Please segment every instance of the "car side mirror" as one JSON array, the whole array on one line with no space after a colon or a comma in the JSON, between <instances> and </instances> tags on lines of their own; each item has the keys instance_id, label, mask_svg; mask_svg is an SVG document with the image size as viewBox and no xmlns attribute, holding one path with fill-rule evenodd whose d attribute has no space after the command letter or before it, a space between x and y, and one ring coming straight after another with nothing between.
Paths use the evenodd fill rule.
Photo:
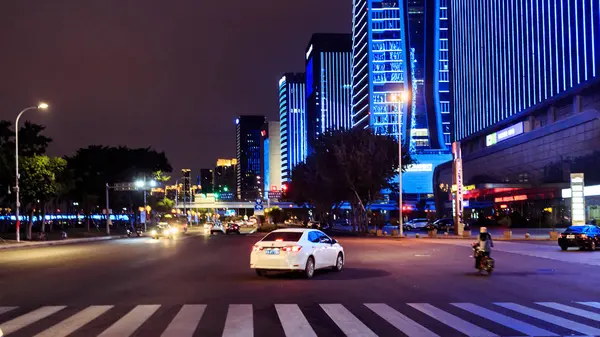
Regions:
<instances>
[{"instance_id":1,"label":"car side mirror","mask_svg":"<svg viewBox=\"0 0 600 337\"><path fill-rule=\"evenodd\" d=\"M338 241L334 239L332 239L332 243L331 241L332 245L338 243Z\"/></svg>"}]
</instances>

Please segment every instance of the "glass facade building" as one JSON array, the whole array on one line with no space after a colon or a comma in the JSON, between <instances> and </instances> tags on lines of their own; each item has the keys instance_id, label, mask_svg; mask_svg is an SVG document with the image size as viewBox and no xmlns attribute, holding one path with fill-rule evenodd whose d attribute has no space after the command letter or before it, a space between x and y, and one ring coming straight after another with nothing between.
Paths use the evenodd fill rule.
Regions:
<instances>
[{"instance_id":1,"label":"glass facade building","mask_svg":"<svg viewBox=\"0 0 600 337\"><path fill-rule=\"evenodd\" d=\"M353 57L352 118L354 127L372 128L375 133L391 135L401 139L404 150L409 151L420 164L419 168L410 168L403 176L404 194L429 194L433 192L431 176L436 165L451 159L450 150L452 128L449 53L449 24L447 0L353 0ZM403 92L408 98L408 102L400 102Z\"/></svg>"},{"instance_id":2,"label":"glass facade building","mask_svg":"<svg viewBox=\"0 0 600 337\"><path fill-rule=\"evenodd\" d=\"M568 95L569 91L596 79L599 59L599 23L600 3L595 0L537 0L533 1L511 0L500 1L490 0L451 0L451 18L453 22L452 55L456 138L461 140L502 121L512 118L551 98Z\"/></svg>"},{"instance_id":3,"label":"glass facade building","mask_svg":"<svg viewBox=\"0 0 600 337\"><path fill-rule=\"evenodd\" d=\"M247 116L239 116L236 120L237 125L236 132L237 168L236 172L237 178L237 196L239 200L254 200L261 197L263 189L262 183L261 172L262 153L261 148L262 144L261 131L266 122L265 116Z\"/></svg>"},{"instance_id":4,"label":"glass facade building","mask_svg":"<svg viewBox=\"0 0 600 337\"><path fill-rule=\"evenodd\" d=\"M348 129L352 127L351 111L352 59L352 34L313 34L306 50L306 120L308 150L310 152L312 141L327 130Z\"/></svg>"},{"instance_id":5,"label":"glass facade building","mask_svg":"<svg viewBox=\"0 0 600 337\"><path fill-rule=\"evenodd\" d=\"M305 94L305 73L287 73L279 80L279 101L280 123L281 163L281 170L282 182L287 182L291 180L291 172L296 165L304 161L307 155L306 105Z\"/></svg>"}]
</instances>

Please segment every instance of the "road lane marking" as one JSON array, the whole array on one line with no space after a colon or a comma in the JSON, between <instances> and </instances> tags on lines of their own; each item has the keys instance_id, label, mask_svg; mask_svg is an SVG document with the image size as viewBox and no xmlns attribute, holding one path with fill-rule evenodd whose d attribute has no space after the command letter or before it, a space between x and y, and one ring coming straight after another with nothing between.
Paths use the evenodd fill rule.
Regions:
<instances>
[{"instance_id":1,"label":"road lane marking","mask_svg":"<svg viewBox=\"0 0 600 337\"><path fill-rule=\"evenodd\" d=\"M119 320L98 336L99 337L125 337L130 336L151 316L160 308L160 305L138 305Z\"/></svg>"},{"instance_id":2,"label":"road lane marking","mask_svg":"<svg viewBox=\"0 0 600 337\"><path fill-rule=\"evenodd\" d=\"M504 326L523 333L528 336L558 336L558 335L516 319L506 316L485 308L469 303L450 303L453 305L469 312L487 319Z\"/></svg>"},{"instance_id":3,"label":"road lane marking","mask_svg":"<svg viewBox=\"0 0 600 337\"><path fill-rule=\"evenodd\" d=\"M600 302L577 302L577 303L587 306L600 309Z\"/></svg>"},{"instance_id":4,"label":"road lane marking","mask_svg":"<svg viewBox=\"0 0 600 337\"><path fill-rule=\"evenodd\" d=\"M581 333L585 335L600 335L600 329L589 326L573 321L557 316L533 309L518 304L512 303L494 303L497 305L543 321L566 328L566 329L575 331Z\"/></svg>"},{"instance_id":5,"label":"road lane marking","mask_svg":"<svg viewBox=\"0 0 600 337\"><path fill-rule=\"evenodd\" d=\"M380 303L373 304L363 304L389 323L405 334L410 337L438 337L440 336L422 326L394 309L386 304Z\"/></svg>"},{"instance_id":6,"label":"road lane marking","mask_svg":"<svg viewBox=\"0 0 600 337\"><path fill-rule=\"evenodd\" d=\"M222 336L225 337L252 337L254 333L253 328L253 309L251 304L237 304L235 305L229 305L225 326Z\"/></svg>"},{"instance_id":7,"label":"road lane marking","mask_svg":"<svg viewBox=\"0 0 600 337\"><path fill-rule=\"evenodd\" d=\"M91 306L66 319L50 328L36 335L35 337L62 337L67 336L104 313L113 307L112 305L107 305L105 306Z\"/></svg>"},{"instance_id":8,"label":"road lane marking","mask_svg":"<svg viewBox=\"0 0 600 337\"><path fill-rule=\"evenodd\" d=\"M285 333L285 337L318 337L314 331L300 309L297 304L275 304L275 308Z\"/></svg>"},{"instance_id":9,"label":"road lane marking","mask_svg":"<svg viewBox=\"0 0 600 337\"><path fill-rule=\"evenodd\" d=\"M377 335L365 325L355 316L342 305L340 304L320 304L321 307L326 313L344 333L348 337L377 337Z\"/></svg>"},{"instance_id":10,"label":"road lane marking","mask_svg":"<svg viewBox=\"0 0 600 337\"><path fill-rule=\"evenodd\" d=\"M16 331L37 321L47 317L65 308L67 306L45 306L40 308L18 317L14 319L1 324L0 323L0 327L4 333L7 335Z\"/></svg>"},{"instance_id":11,"label":"road lane marking","mask_svg":"<svg viewBox=\"0 0 600 337\"><path fill-rule=\"evenodd\" d=\"M205 305L184 305L162 334L161 337L192 337L200 321L207 306Z\"/></svg>"},{"instance_id":12,"label":"road lane marking","mask_svg":"<svg viewBox=\"0 0 600 337\"><path fill-rule=\"evenodd\" d=\"M8 312L13 310L19 307L13 306L7 306L5 307L0 307L0 315L1 315Z\"/></svg>"},{"instance_id":13,"label":"road lane marking","mask_svg":"<svg viewBox=\"0 0 600 337\"><path fill-rule=\"evenodd\" d=\"M540 305L557 310L572 314L573 315L580 316L592 320L600 322L600 314L585 310L553 302L535 302Z\"/></svg>"},{"instance_id":14,"label":"road lane marking","mask_svg":"<svg viewBox=\"0 0 600 337\"><path fill-rule=\"evenodd\" d=\"M487 337L497 337L497 335L487 330L481 328L460 318L435 307L427 303L408 303L408 305L435 319L468 336Z\"/></svg>"}]
</instances>

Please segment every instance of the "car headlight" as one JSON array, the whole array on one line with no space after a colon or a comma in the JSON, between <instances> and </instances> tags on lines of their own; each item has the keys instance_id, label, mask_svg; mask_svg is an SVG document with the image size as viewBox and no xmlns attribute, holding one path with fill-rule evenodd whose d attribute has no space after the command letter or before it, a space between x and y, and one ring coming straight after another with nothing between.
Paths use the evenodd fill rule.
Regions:
<instances>
[{"instance_id":1,"label":"car headlight","mask_svg":"<svg viewBox=\"0 0 600 337\"><path fill-rule=\"evenodd\" d=\"M171 231L173 233L177 233L178 229L177 231L177 228L172 228Z\"/></svg>"},{"instance_id":2,"label":"car headlight","mask_svg":"<svg viewBox=\"0 0 600 337\"><path fill-rule=\"evenodd\" d=\"M156 235L157 233L157 231L156 230L152 230L151 233L152 235Z\"/></svg>"}]
</instances>

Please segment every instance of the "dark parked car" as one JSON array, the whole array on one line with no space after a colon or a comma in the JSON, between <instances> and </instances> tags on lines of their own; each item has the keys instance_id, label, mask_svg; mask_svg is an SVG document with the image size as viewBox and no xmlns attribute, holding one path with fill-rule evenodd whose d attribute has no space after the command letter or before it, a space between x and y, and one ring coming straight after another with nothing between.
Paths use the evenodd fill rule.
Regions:
<instances>
[{"instance_id":1,"label":"dark parked car","mask_svg":"<svg viewBox=\"0 0 600 337\"><path fill-rule=\"evenodd\" d=\"M239 236L240 232L240 227L238 224L232 223L230 223L226 225L226 234L233 233L238 234Z\"/></svg>"},{"instance_id":2,"label":"dark parked car","mask_svg":"<svg viewBox=\"0 0 600 337\"><path fill-rule=\"evenodd\" d=\"M433 224L434 228L438 230L439 231L450 231L454 230L454 220L451 218L443 218L436 220Z\"/></svg>"},{"instance_id":3,"label":"dark parked car","mask_svg":"<svg viewBox=\"0 0 600 337\"><path fill-rule=\"evenodd\" d=\"M596 226L592 225L585 225L581 226L570 226L559 236L558 240L558 244L562 250L566 250L570 247L578 247L582 249L586 249L595 250L600 242L600 228Z\"/></svg>"}]
</instances>

